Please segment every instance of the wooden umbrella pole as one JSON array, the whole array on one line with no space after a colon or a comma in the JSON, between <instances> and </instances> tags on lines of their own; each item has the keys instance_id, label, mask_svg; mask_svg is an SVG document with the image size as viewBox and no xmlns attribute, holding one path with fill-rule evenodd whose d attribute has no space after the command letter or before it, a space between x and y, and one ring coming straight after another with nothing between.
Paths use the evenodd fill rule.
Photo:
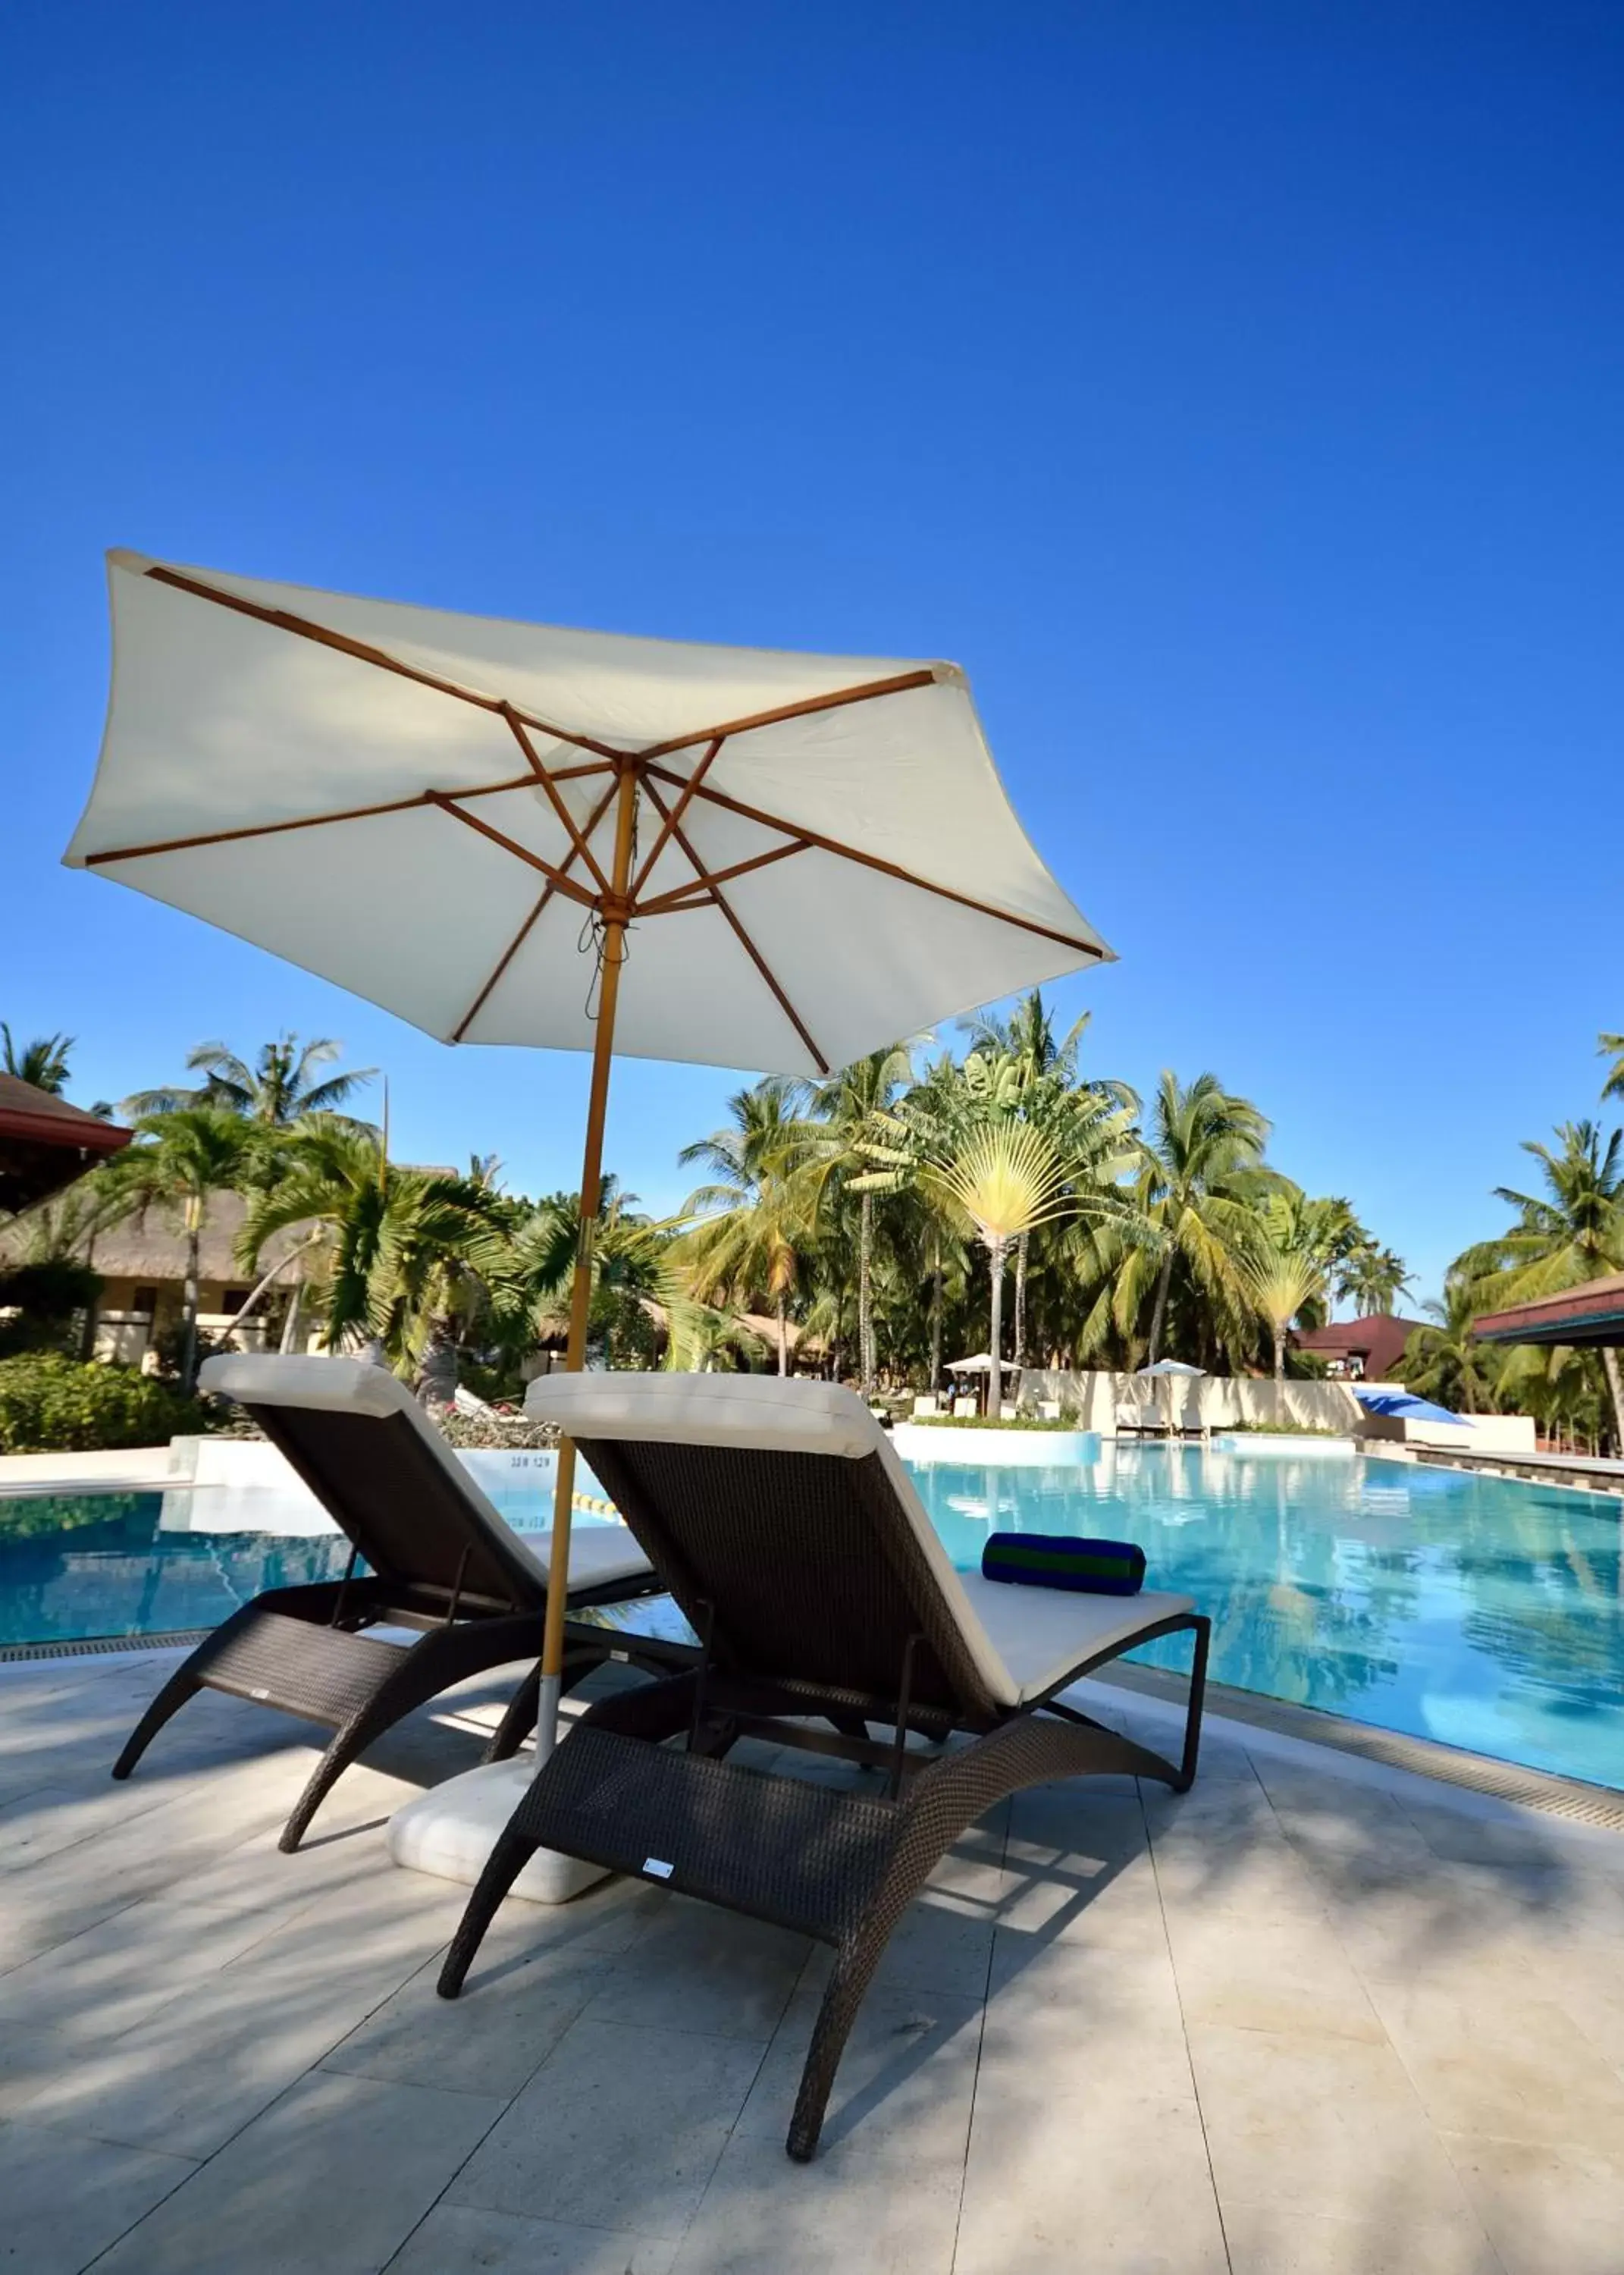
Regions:
<instances>
[{"instance_id":1,"label":"wooden umbrella pole","mask_svg":"<svg viewBox=\"0 0 1624 2275\"><path fill-rule=\"evenodd\" d=\"M582 1169L578 1244L572 1285L565 1371L581 1372L585 1364L592 1286L593 1252L601 1189L602 1145L620 975L624 962L638 769L628 764L620 767L610 892L599 899L604 928L600 986ZM536 1739L538 1758L546 1758L557 1742L568 1589L570 1537L576 1463L574 1442L565 1436L559 1447Z\"/></svg>"}]
</instances>

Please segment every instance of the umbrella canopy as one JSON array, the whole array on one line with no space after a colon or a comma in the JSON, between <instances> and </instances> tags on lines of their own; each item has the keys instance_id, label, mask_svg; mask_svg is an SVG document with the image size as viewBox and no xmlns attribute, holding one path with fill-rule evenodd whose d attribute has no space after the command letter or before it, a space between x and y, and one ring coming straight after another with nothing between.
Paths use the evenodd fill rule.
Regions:
<instances>
[{"instance_id":1,"label":"umbrella canopy","mask_svg":"<svg viewBox=\"0 0 1624 2275\"><path fill-rule=\"evenodd\" d=\"M991 1355L986 1351L973 1356L943 1363L949 1372L990 1374L993 1364ZM1013 1360L1001 1359L1000 1364L1001 1372L1014 1372L1021 1371Z\"/></svg>"},{"instance_id":2,"label":"umbrella canopy","mask_svg":"<svg viewBox=\"0 0 1624 2275\"><path fill-rule=\"evenodd\" d=\"M1137 1379L1149 1379L1169 1378L1193 1379L1205 1377L1205 1370L1196 1365L1169 1358L1165 1358L1137 1371Z\"/></svg>"},{"instance_id":3,"label":"umbrella canopy","mask_svg":"<svg viewBox=\"0 0 1624 2275\"><path fill-rule=\"evenodd\" d=\"M111 703L93 794L65 858L185 910L376 1001L443 1040L593 1047L592 947L616 914L631 925L616 1017L615 1049L629 1054L816 1076L953 1013L1110 955L1038 857L1002 791L963 671L952 664L698 646L478 618L172 566L121 551L109 556L115 649ZM614 875L620 784L636 783L627 878Z\"/></svg>"},{"instance_id":4,"label":"umbrella canopy","mask_svg":"<svg viewBox=\"0 0 1624 2275\"><path fill-rule=\"evenodd\" d=\"M1354 1394L1358 1402L1371 1413L1401 1419L1448 1424L1458 1426L1472 1426L1469 1417L1461 1416L1433 1402L1409 1393L1392 1391L1369 1391L1356 1389Z\"/></svg>"},{"instance_id":5,"label":"umbrella canopy","mask_svg":"<svg viewBox=\"0 0 1624 2275\"><path fill-rule=\"evenodd\" d=\"M583 1364L611 1052L815 1077L956 1012L1110 955L1040 860L1005 797L962 671L952 664L688 645L469 616L264 582L117 552L110 556L114 657L110 707L91 797L65 858L198 916L352 990L443 1039L591 1048L593 1055L567 1365ZM559 1461L538 1743L552 1742L562 1664L573 1452L566 1440Z\"/></svg>"}]
</instances>

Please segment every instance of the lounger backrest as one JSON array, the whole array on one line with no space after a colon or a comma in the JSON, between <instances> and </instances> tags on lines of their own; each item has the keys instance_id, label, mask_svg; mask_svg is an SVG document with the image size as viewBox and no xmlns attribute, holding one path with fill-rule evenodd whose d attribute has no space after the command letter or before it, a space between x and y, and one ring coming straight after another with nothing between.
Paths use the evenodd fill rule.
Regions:
<instances>
[{"instance_id":1,"label":"lounger backrest","mask_svg":"<svg viewBox=\"0 0 1624 2275\"><path fill-rule=\"evenodd\" d=\"M208 1361L200 1378L205 1390L241 1403L250 1413L382 1581L448 1593L457 1588L471 1609L495 1604L533 1607L545 1601L546 1576L398 1380L381 1368L343 1357L225 1355Z\"/></svg>"},{"instance_id":2,"label":"lounger backrest","mask_svg":"<svg viewBox=\"0 0 1624 2275\"><path fill-rule=\"evenodd\" d=\"M532 1386L526 1410L569 1432L691 1621L702 1630L708 1619L718 1659L735 1672L834 1686L871 1697L895 1699L910 1637L925 1639L915 1652L910 1687L914 1700L977 1719L1014 1703L1018 1693L980 1623L885 1433L853 1394L827 1384L764 1378L613 1373L546 1377Z\"/></svg>"}]
</instances>

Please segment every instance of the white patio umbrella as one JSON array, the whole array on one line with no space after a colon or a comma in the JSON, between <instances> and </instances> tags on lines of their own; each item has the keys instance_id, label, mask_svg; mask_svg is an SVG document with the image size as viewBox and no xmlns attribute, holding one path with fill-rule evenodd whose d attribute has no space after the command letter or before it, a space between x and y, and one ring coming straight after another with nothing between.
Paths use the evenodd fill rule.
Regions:
<instances>
[{"instance_id":1,"label":"white patio umbrella","mask_svg":"<svg viewBox=\"0 0 1624 2275\"><path fill-rule=\"evenodd\" d=\"M110 557L114 650L110 707L93 792L66 856L330 979L444 1040L591 1049L593 1056L567 1364L582 1364L611 1052L815 1077L951 1014L1110 956L1027 839L1003 791L962 670L951 664L700 646L480 618L249 579L115 551ZM555 1728L574 1463L567 1444L559 1468L539 1741Z\"/></svg>"},{"instance_id":2,"label":"white patio umbrella","mask_svg":"<svg viewBox=\"0 0 1624 2275\"><path fill-rule=\"evenodd\" d=\"M966 1357L943 1363L948 1372L987 1374L992 1371L993 1361L990 1353L984 1352ZM1000 1360L1001 1371L1004 1372L1020 1372L1013 1360Z\"/></svg>"},{"instance_id":3,"label":"white patio umbrella","mask_svg":"<svg viewBox=\"0 0 1624 2275\"><path fill-rule=\"evenodd\" d=\"M1157 1380L1183 1379L1188 1379L1203 1378L1207 1371L1197 1365L1170 1358L1164 1358L1137 1371L1136 1379ZM1170 1433L1173 1427L1172 1394L1169 1391L1167 1426Z\"/></svg>"}]
</instances>

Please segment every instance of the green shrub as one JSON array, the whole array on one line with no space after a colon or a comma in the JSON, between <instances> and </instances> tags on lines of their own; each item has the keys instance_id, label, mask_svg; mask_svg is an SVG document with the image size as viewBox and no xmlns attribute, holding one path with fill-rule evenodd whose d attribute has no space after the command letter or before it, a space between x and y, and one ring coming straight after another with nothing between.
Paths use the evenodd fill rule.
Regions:
<instances>
[{"instance_id":1,"label":"green shrub","mask_svg":"<svg viewBox=\"0 0 1624 2275\"><path fill-rule=\"evenodd\" d=\"M11 1315L0 1319L0 1360L25 1353L55 1351L77 1356L83 1338L85 1318L103 1287L100 1274L72 1260L58 1258L22 1264L0 1270L0 1309Z\"/></svg>"},{"instance_id":2,"label":"green shrub","mask_svg":"<svg viewBox=\"0 0 1624 2275\"><path fill-rule=\"evenodd\" d=\"M104 1450L165 1444L172 1435L201 1433L213 1426L217 1410L179 1394L173 1387L127 1368L78 1362L60 1354L38 1353L0 1359L0 1453Z\"/></svg>"}]
</instances>

